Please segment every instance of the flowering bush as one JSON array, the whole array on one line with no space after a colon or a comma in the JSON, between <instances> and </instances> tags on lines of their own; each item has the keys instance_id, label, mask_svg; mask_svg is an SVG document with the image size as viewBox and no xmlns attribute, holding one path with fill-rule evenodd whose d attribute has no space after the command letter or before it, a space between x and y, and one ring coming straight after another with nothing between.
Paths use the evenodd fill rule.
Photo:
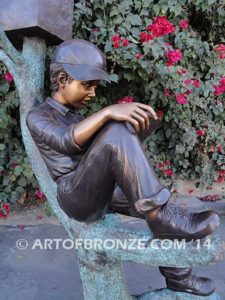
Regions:
<instances>
[{"instance_id":1,"label":"flowering bush","mask_svg":"<svg viewBox=\"0 0 225 300\"><path fill-rule=\"evenodd\" d=\"M205 1L201 0L197 2L181 0L157 1L135 0L121 0L116 2L111 0L102 1L98 0L89 2L82 0L75 7L74 18L75 22L74 31L74 37L88 39L98 45L107 55L109 69L113 83L108 89L101 89L96 100L85 113L89 114L107 104L126 101L131 96L133 101L143 102L152 106L163 114L163 123L161 128L147 140L147 148L146 152L154 164L160 176L167 178L201 179L203 183L222 182L225 176L225 113L224 109L225 81L224 73L225 69L225 43L223 39L224 34L225 10L223 5L211 0ZM171 165L164 164L167 160Z\"/></svg>"},{"instance_id":2,"label":"flowering bush","mask_svg":"<svg viewBox=\"0 0 225 300\"><path fill-rule=\"evenodd\" d=\"M107 54L108 66L112 83L108 88L100 88L95 102L91 102L87 110L82 112L86 115L92 114L108 104L138 101L152 105L163 120L161 128L146 141L146 153L154 164L156 170L161 177L169 180L177 178L193 179L200 178L202 182L210 184L214 181L221 183L225 181L225 113L224 109L225 89L225 42L224 38L225 24L225 7L220 1L210 0L200 0L196 1L184 0L122 0L88 1L82 0L74 6L74 37L87 39L95 43ZM41 201L44 196L38 188L22 144L19 123L18 102L12 75L0 63L0 202L14 202L24 193L31 194ZM0 215L8 215L9 209L1 204ZM50 85L47 78L46 86Z\"/></svg>"},{"instance_id":3,"label":"flowering bush","mask_svg":"<svg viewBox=\"0 0 225 300\"><path fill-rule=\"evenodd\" d=\"M6 70L4 66L0 64L0 218L8 218L10 205L6 202L15 202L19 199L21 195L33 193L37 188L37 184L23 147L21 139L21 134L19 124L18 97L15 88L12 75Z\"/></svg>"}]
</instances>

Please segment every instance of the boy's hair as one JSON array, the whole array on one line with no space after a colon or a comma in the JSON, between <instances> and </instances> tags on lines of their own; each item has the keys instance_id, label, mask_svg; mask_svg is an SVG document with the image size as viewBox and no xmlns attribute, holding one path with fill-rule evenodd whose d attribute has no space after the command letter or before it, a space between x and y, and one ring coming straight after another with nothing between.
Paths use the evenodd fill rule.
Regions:
<instances>
[{"instance_id":1,"label":"boy's hair","mask_svg":"<svg viewBox=\"0 0 225 300\"><path fill-rule=\"evenodd\" d=\"M58 63L51 63L50 66L50 87L51 91L56 92L58 91L59 87L59 83L57 81L57 77L60 72L63 72L65 74L67 82L71 82L73 79L64 69L62 64Z\"/></svg>"}]
</instances>

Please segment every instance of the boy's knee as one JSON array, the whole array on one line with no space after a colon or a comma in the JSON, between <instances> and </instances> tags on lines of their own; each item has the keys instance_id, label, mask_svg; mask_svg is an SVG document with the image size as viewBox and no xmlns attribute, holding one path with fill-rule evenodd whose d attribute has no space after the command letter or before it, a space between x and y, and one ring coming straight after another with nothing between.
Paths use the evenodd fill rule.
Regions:
<instances>
[{"instance_id":1,"label":"boy's knee","mask_svg":"<svg viewBox=\"0 0 225 300\"><path fill-rule=\"evenodd\" d=\"M107 130L105 131L110 133L113 132L113 134L117 134L117 136L122 136L124 134L135 134L136 136L136 132L133 126L128 122L120 122L112 121L114 122L109 122L111 123L107 125L105 129Z\"/></svg>"},{"instance_id":2,"label":"boy's knee","mask_svg":"<svg viewBox=\"0 0 225 300\"><path fill-rule=\"evenodd\" d=\"M126 122L110 122L98 135L93 146L94 146L98 148L98 152L105 153L111 153L111 150L115 149L119 147L126 147L124 148L131 147L132 143L137 143L138 141L137 135L133 127L130 123Z\"/></svg>"}]
</instances>

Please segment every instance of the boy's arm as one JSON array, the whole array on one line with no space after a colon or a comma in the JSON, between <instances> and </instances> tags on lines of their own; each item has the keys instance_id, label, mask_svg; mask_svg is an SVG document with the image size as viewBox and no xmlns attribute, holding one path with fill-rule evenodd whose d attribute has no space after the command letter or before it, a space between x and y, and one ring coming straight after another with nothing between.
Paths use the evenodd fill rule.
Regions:
<instances>
[{"instance_id":1,"label":"boy's arm","mask_svg":"<svg viewBox=\"0 0 225 300\"><path fill-rule=\"evenodd\" d=\"M29 112L26 119L26 123L29 130L38 148L42 148L46 150L46 145L57 152L69 155L73 155L76 153L80 153L84 149L75 143L74 136L74 130L75 124L71 124L70 126L59 126L59 123L50 115L48 111L39 109L34 109Z\"/></svg>"},{"instance_id":2,"label":"boy's arm","mask_svg":"<svg viewBox=\"0 0 225 300\"><path fill-rule=\"evenodd\" d=\"M151 124L150 120L152 117L155 121L158 119L157 115L153 109L148 105L134 102L132 103L116 104L109 106L105 108L85 119L76 125L73 132L74 140L80 147L84 146L90 139L106 122L110 120L119 121L126 121L133 125L135 129L138 133L142 131L148 130Z\"/></svg>"}]
</instances>

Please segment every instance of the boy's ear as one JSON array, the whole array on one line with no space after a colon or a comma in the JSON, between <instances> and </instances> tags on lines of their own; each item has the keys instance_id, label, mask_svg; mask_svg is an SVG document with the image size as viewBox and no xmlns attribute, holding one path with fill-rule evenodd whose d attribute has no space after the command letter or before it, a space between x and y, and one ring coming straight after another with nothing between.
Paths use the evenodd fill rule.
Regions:
<instances>
[{"instance_id":1,"label":"boy's ear","mask_svg":"<svg viewBox=\"0 0 225 300\"><path fill-rule=\"evenodd\" d=\"M57 80L58 84L62 87L64 87L67 81L67 77L65 73L64 72L60 72L57 76Z\"/></svg>"}]
</instances>

